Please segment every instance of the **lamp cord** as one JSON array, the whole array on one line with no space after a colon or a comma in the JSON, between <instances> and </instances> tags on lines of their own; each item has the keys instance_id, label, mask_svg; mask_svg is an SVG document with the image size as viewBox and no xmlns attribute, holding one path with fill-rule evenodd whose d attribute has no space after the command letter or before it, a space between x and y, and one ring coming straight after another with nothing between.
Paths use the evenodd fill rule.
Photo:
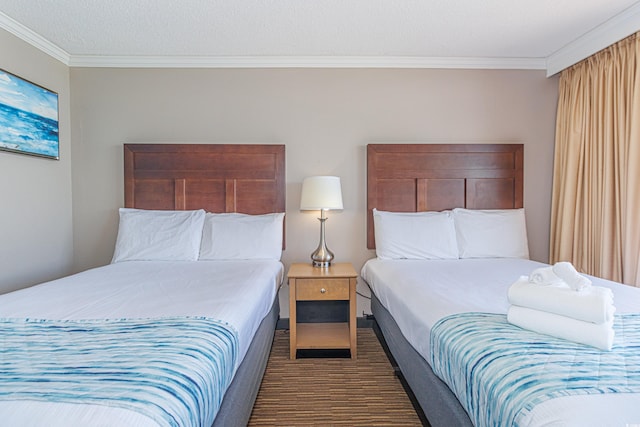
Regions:
<instances>
[{"instance_id":1,"label":"lamp cord","mask_svg":"<svg viewBox=\"0 0 640 427\"><path fill-rule=\"evenodd\" d=\"M357 291L356 290L356 294L359 295L364 298L367 299L371 300L371 296L368 296L361 293Z\"/></svg>"}]
</instances>

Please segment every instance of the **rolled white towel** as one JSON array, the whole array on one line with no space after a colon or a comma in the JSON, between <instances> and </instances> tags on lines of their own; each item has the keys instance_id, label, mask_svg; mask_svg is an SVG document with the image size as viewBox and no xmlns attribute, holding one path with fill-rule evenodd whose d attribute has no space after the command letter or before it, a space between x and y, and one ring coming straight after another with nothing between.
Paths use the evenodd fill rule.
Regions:
<instances>
[{"instance_id":1,"label":"rolled white towel","mask_svg":"<svg viewBox=\"0 0 640 427\"><path fill-rule=\"evenodd\" d=\"M592 286L580 292L575 292L566 285L537 286L529 282L525 275L508 288L508 299L510 304L548 312L592 323L602 323L611 321L616 310L614 304L613 293L608 287Z\"/></svg>"},{"instance_id":2,"label":"rolled white towel","mask_svg":"<svg viewBox=\"0 0 640 427\"><path fill-rule=\"evenodd\" d=\"M614 338L613 321L597 324L582 321L555 314L512 305L508 311L507 318L508 322L525 329L571 341L595 347L604 350L611 350Z\"/></svg>"},{"instance_id":3,"label":"rolled white towel","mask_svg":"<svg viewBox=\"0 0 640 427\"><path fill-rule=\"evenodd\" d=\"M553 265L552 269L554 273L571 287L574 291L580 291L585 289L591 286L591 281L583 275L579 274L572 264L569 262L558 262Z\"/></svg>"},{"instance_id":4,"label":"rolled white towel","mask_svg":"<svg viewBox=\"0 0 640 427\"><path fill-rule=\"evenodd\" d=\"M543 267L534 270L528 277L529 282L541 285L557 285L564 284L563 280L556 275L551 267Z\"/></svg>"}]
</instances>

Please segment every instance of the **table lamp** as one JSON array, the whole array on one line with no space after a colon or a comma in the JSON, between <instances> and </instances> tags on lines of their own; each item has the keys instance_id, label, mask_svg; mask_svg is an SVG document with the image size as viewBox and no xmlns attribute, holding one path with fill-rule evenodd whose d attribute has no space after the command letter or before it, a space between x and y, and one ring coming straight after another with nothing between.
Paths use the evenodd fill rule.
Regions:
<instances>
[{"instance_id":1,"label":"table lamp","mask_svg":"<svg viewBox=\"0 0 640 427\"><path fill-rule=\"evenodd\" d=\"M322 216L318 219L320 222L320 241L318 247L311 255L312 262L314 267L329 267L335 255L326 247L325 234L326 211L331 210L342 210L343 208L340 178L333 176L314 176L303 179L300 206L300 211L316 210L320 210Z\"/></svg>"}]
</instances>

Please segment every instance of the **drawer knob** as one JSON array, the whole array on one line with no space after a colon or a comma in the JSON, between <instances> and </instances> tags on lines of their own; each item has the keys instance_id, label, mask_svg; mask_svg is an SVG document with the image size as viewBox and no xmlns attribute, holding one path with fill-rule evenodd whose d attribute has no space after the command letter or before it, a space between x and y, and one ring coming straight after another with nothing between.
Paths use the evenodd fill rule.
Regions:
<instances>
[{"instance_id":1,"label":"drawer knob","mask_svg":"<svg viewBox=\"0 0 640 427\"><path fill-rule=\"evenodd\" d=\"M326 293L326 289L325 288L321 288L320 292L323 294Z\"/></svg>"}]
</instances>

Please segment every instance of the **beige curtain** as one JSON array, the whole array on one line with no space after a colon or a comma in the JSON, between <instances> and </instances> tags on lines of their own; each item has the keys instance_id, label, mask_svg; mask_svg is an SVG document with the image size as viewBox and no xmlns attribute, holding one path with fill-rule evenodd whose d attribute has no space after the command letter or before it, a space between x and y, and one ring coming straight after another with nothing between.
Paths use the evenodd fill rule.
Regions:
<instances>
[{"instance_id":1,"label":"beige curtain","mask_svg":"<svg viewBox=\"0 0 640 427\"><path fill-rule=\"evenodd\" d=\"M640 287L640 32L629 37L562 72L559 83L559 91L552 200L550 262L569 261L581 272Z\"/></svg>"}]
</instances>

